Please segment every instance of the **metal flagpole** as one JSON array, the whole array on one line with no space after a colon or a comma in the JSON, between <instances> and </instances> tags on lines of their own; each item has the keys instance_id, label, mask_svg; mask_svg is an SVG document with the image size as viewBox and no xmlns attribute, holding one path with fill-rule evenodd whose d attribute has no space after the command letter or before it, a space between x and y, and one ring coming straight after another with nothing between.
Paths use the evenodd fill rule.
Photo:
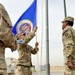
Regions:
<instances>
[{"instance_id":1,"label":"metal flagpole","mask_svg":"<svg viewBox=\"0 0 75 75\"><path fill-rule=\"evenodd\" d=\"M67 17L66 6L66 0L62 0L64 1L64 11L65 17Z\"/></svg>"},{"instance_id":2,"label":"metal flagpole","mask_svg":"<svg viewBox=\"0 0 75 75\"><path fill-rule=\"evenodd\" d=\"M46 9L45 7L46 11L46 16L45 14L46 18L46 67L47 75L50 75L50 70L49 57L49 29L48 31L49 26L47 25L49 25L48 18L48 0L44 0L46 1Z\"/></svg>"}]
</instances>

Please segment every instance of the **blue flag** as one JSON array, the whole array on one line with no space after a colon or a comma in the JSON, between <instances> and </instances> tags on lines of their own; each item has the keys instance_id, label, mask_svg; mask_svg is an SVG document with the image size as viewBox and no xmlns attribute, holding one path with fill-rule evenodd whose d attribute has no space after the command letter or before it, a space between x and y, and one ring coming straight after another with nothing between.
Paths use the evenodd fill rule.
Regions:
<instances>
[{"instance_id":1,"label":"blue flag","mask_svg":"<svg viewBox=\"0 0 75 75\"><path fill-rule=\"evenodd\" d=\"M28 32L31 32L36 25L36 5L37 1L36 3L37 0L34 0L33 2L29 7L21 16L15 24L12 29L12 31L14 34L15 35L18 33L25 33L26 35L30 33Z\"/></svg>"}]
</instances>

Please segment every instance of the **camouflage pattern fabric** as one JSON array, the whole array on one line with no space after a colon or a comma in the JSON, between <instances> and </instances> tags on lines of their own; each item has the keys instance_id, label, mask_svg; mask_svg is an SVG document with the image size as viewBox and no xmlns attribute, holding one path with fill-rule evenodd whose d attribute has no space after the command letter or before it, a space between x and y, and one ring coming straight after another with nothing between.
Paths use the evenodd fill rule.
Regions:
<instances>
[{"instance_id":1,"label":"camouflage pattern fabric","mask_svg":"<svg viewBox=\"0 0 75 75\"><path fill-rule=\"evenodd\" d=\"M7 72L7 70L4 70L0 69L0 75L8 75Z\"/></svg>"},{"instance_id":2,"label":"camouflage pattern fabric","mask_svg":"<svg viewBox=\"0 0 75 75\"><path fill-rule=\"evenodd\" d=\"M23 40L25 41L24 44L28 43L28 41L29 43L31 39L35 36L35 32L33 31L31 32L26 36L25 37ZM16 35L17 40L19 36L23 34L19 33Z\"/></svg>"},{"instance_id":3,"label":"camouflage pattern fabric","mask_svg":"<svg viewBox=\"0 0 75 75\"><path fill-rule=\"evenodd\" d=\"M32 71L31 71L30 67L18 66L17 67L15 74L16 75L32 75Z\"/></svg>"},{"instance_id":4,"label":"camouflage pattern fabric","mask_svg":"<svg viewBox=\"0 0 75 75\"><path fill-rule=\"evenodd\" d=\"M7 69L5 59L5 47L0 41L0 74L3 75L7 75Z\"/></svg>"},{"instance_id":5,"label":"camouflage pattern fabric","mask_svg":"<svg viewBox=\"0 0 75 75\"><path fill-rule=\"evenodd\" d=\"M5 48L8 48L6 47L13 49L11 50L16 50L17 48L17 43L16 39L11 31L12 25L11 21L7 12L2 4L0 2L0 75L7 75L7 69L6 65L7 67L5 60Z\"/></svg>"},{"instance_id":6,"label":"camouflage pattern fabric","mask_svg":"<svg viewBox=\"0 0 75 75\"><path fill-rule=\"evenodd\" d=\"M16 39L13 34L11 30L12 26L12 25L11 21L7 12L2 4L0 4L0 40L6 45L4 46L12 49L12 50L16 50L17 48L17 43Z\"/></svg>"},{"instance_id":7,"label":"camouflage pattern fabric","mask_svg":"<svg viewBox=\"0 0 75 75\"><path fill-rule=\"evenodd\" d=\"M75 75L75 70L72 70L67 67L67 65L65 65L65 68L64 75Z\"/></svg>"},{"instance_id":8,"label":"camouflage pattern fabric","mask_svg":"<svg viewBox=\"0 0 75 75\"><path fill-rule=\"evenodd\" d=\"M71 26L67 26L63 31L62 38L63 45L64 49L63 50L64 56L64 60L65 64L64 62L65 66L65 75L75 75L75 74L72 74L72 71L74 71L75 71L73 68L72 70L67 67L66 63L68 62L66 61L72 61L70 62L75 63L75 31ZM75 69L75 66L74 67ZM75 72L73 72L73 73L74 73Z\"/></svg>"},{"instance_id":9,"label":"camouflage pattern fabric","mask_svg":"<svg viewBox=\"0 0 75 75\"><path fill-rule=\"evenodd\" d=\"M25 40L24 44L18 44L18 49L19 57L17 65L18 65L16 71L17 69L16 75L32 75L31 71L30 70L31 64L32 66L31 58L31 54L36 54L38 51L38 47L36 51L34 47L34 50L30 45L26 44L33 38L35 34L34 31L32 32L26 36L24 40Z\"/></svg>"},{"instance_id":10,"label":"camouflage pattern fabric","mask_svg":"<svg viewBox=\"0 0 75 75\"><path fill-rule=\"evenodd\" d=\"M13 73L8 73L8 75L16 75Z\"/></svg>"},{"instance_id":11,"label":"camouflage pattern fabric","mask_svg":"<svg viewBox=\"0 0 75 75\"><path fill-rule=\"evenodd\" d=\"M26 36L24 40L25 40L25 43L23 44L18 44L18 51L19 55L18 64L29 66L31 66L31 54L36 54L37 52L36 51L38 51L38 49L35 51L35 49L33 49L30 45L26 44L34 37L35 33L33 32L32 32L27 36Z\"/></svg>"}]
</instances>

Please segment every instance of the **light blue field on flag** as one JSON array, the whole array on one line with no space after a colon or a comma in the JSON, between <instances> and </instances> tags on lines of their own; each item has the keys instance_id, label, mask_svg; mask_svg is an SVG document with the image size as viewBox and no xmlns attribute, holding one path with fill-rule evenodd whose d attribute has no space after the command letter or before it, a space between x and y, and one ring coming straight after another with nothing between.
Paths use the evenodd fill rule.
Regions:
<instances>
[{"instance_id":1,"label":"light blue field on flag","mask_svg":"<svg viewBox=\"0 0 75 75\"><path fill-rule=\"evenodd\" d=\"M15 24L12 29L12 31L14 34L15 35L18 33L22 33L29 34L33 29L36 25L36 6L37 2L36 1L38 0L34 0L27 10L24 12Z\"/></svg>"}]
</instances>

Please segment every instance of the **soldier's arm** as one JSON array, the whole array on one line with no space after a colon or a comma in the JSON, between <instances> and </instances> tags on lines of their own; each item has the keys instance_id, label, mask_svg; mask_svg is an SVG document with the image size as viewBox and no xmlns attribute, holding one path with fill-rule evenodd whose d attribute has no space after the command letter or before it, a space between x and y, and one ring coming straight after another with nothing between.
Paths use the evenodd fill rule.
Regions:
<instances>
[{"instance_id":1,"label":"soldier's arm","mask_svg":"<svg viewBox=\"0 0 75 75\"><path fill-rule=\"evenodd\" d=\"M30 52L33 54L37 54L37 53L39 50L39 48L35 48Z\"/></svg>"},{"instance_id":2,"label":"soldier's arm","mask_svg":"<svg viewBox=\"0 0 75 75\"><path fill-rule=\"evenodd\" d=\"M34 27L33 31L28 34L25 38L24 41L25 39L25 43L31 42L30 41L35 35L36 30L37 32L38 27L36 27L38 26Z\"/></svg>"},{"instance_id":3,"label":"soldier's arm","mask_svg":"<svg viewBox=\"0 0 75 75\"><path fill-rule=\"evenodd\" d=\"M12 27L12 23L8 14L4 6L0 3L0 10L2 13L2 17L5 22L6 22L9 27Z\"/></svg>"},{"instance_id":4,"label":"soldier's arm","mask_svg":"<svg viewBox=\"0 0 75 75\"><path fill-rule=\"evenodd\" d=\"M29 41L35 36L35 32L33 31L31 32L26 36L24 40L25 40L25 43L31 42Z\"/></svg>"},{"instance_id":5,"label":"soldier's arm","mask_svg":"<svg viewBox=\"0 0 75 75\"><path fill-rule=\"evenodd\" d=\"M73 56L72 55L74 51L74 43L73 34L71 30L69 29L65 31L63 37L64 35L65 40L64 38L65 44L65 49L64 47L66 58L67 56L67 61L70 61L71 60Z\"/></svg>"},{"instance_id":6,"label":"soldier's arm","mask_svg":"<svg viewBox=\"0 0 75 75\"><path fill-rule=\"evenodd\" d=\"M37 42L35 43L35 47L31 52L32 54L36 54L39 50L38 45L40 44Z\"/></svg>"}]
</instances>

